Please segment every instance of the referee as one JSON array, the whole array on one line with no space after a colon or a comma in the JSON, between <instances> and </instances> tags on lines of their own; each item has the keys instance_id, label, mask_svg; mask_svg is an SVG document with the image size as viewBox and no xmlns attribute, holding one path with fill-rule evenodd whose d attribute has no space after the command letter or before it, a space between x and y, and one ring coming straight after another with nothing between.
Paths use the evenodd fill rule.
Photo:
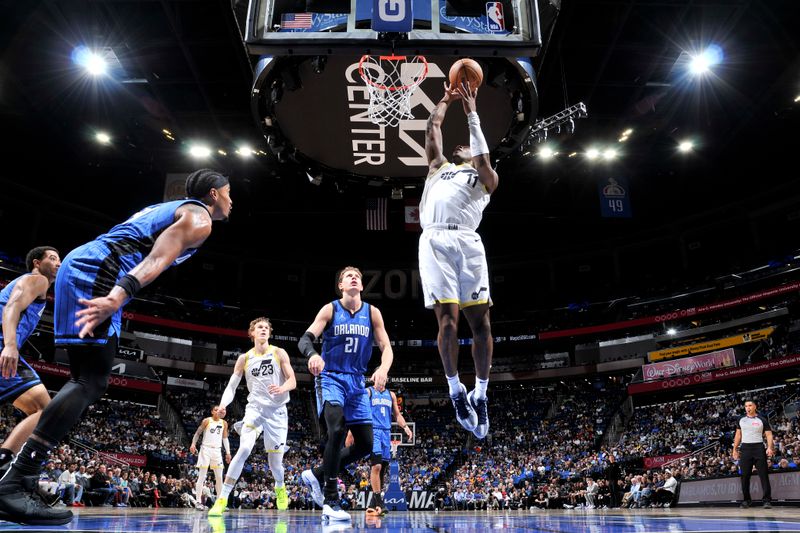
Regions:
<instances>
[{"instance_id":1,"label":"referee","mask_svg":"<svg viewBox=\"0 0 800 533\"><path fill-rule=\"evenodd\" d=\"M747 508L751 506L750 485L753 465L755 465L760 479L763 493L763 508L771 508L771 488L769 478L769 464L766 456L772 457L774 454L772 430L767 419L756 412L756 402L749 400L744 403L746 415L739 419L734 439L732 455L734 460L739 460L743 498L741 508ZM766 435L767 445L765 450L763 441Z\"/></svg>"}]
</instances>

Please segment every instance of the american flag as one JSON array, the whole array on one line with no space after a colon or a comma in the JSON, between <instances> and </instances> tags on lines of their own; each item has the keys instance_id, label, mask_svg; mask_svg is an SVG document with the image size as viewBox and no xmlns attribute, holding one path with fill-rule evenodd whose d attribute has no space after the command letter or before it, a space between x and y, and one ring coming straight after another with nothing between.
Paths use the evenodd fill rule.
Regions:
<instances>
[{"instance_id":1,"label":"american flag","mask_svg":"<svg viewBox=\"0 0 800 533\"><path fill-rule=\"evenodd\" d=\"M311 13L285 13L281 15L281 29L308 29L312 27L313 19Z\"/></svg>"},{"instance_id":2,"label":"american flag","mask_svg":"<svg viewBox=\"0 0 800 533\"><path fill-rule=\"evenodd\" d=\"M366 201L366 230L387 230L387 198L368 198Z\"/></svg>"}]
</instances>

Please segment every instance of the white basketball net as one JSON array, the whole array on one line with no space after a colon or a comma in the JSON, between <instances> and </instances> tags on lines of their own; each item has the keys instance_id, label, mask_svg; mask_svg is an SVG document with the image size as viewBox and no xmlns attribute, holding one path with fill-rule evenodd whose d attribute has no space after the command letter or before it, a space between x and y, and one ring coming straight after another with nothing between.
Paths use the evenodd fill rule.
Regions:
<instances>
[{"instance_id":1,"label":"white basketball net","mask_svg":"<svg viewBox=\"0 0 800 533\"><path fill-rule=\"evenodd\" d=\"M370 98L368 111L370 119L373 123L391 126L397 126L401 120L412 119L411 106L411 98L415 90L428 74L428 65L426 59L422 56L378 56L364 55L361 59L359 65L359 73L365 82L368 89Z\"/></svg>"}]
</instances>

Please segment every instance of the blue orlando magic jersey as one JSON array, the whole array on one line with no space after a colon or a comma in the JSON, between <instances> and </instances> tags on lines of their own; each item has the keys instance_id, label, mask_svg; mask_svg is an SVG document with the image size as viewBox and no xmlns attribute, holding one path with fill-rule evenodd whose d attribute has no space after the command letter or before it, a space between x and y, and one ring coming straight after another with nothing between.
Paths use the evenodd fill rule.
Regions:
<instances>
[{"instance_id":1,"label":"blue orlando magic jersey","mask_svg":"<svg viewBox=\"0 0 800 533\"><path fill-rule=\"evenodd\" d=\"M392 400L390 391L386 389L382 392L378 392L374 387L370 387L371 391L370 401L372 412L373 428L391 430L392 410Z\"/></svg>"},{"instance_id":2,"label":"blue orlando magic jersey","mask_svg":"<svg viewBox=\"0 0 800 533\"><path fill-rule=\"evenodd\" d=\"M325 362L324 370L328 371L355 374L362 374L366 372L368 363L372 353L373 343L373 337L370 305L364 301L359 310L352 314L341 306L339 300L332 301L333 309L333 317L330 323L323 333L323 342L322 357Z\"/></svg>"},{"instance_id":3,"label":"blue orlando magic jersey","mask_svg":"<svg viewBox=\"0 0 800 533\"><path fill-rule=\"evenodd\" d=\"M46 300L37 298L24 310L20 318L17 329L17 346L20 348L35 329L45 309ZM17 278L7 285L0 293L0 326L2 323L2 313L17 282L30 274L26 274ZM2 328L0 328L0 346L3 346L3 339Z\"/></svg>"},{"instance_id":4,"label":"blue orlando magic jersey","mask_svg":"<svg viewBox=\"0 0 800 533\"><path fill-rule=\"evenodd\" d=\"M96 239L75 249L65 257L58 272L55 284L56 299L54 336L56 345L75 344L105 344L109 338L120 334L122 309L96 328L93 337L78 338L79 328L75 326L75 313L84 307L78 304L78 299L90 299L107 295L118 281L135 267L150 253L158 236L175 221L175 211L183 205L190 203L205 207L199 200L187 199L156 204L143 209ZM187 251L175 260L172 266L182 263L197 251L192 249Z\"/></svg>"}]
</instances>

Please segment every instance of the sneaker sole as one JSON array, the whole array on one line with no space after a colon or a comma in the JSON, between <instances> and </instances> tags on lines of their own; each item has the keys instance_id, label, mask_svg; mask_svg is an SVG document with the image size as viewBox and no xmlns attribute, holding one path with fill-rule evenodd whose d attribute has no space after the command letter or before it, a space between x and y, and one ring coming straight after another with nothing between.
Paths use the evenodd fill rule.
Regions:
<instances>
[{"instance_id":1,"label":"sneaker sole","mask_svg":"<svg viewBox=\"0 0 800 533\"><path fill-rule=\"evenodd\" d=\"M324 498L321 504L314 495L314 482L316 479L313 474L313 472L308 471L308 476L305 476L306 472L305 470L301 475L303 483L310 491L312 499L317 506L321 509L324 504ZM308 477L309 476L314 478L314 481L309 480ZM321 486L320 488L320 494L321 492Z\"/></svg>"},{"instance_id":2,"label":"sneaker sole","mask_svg":"<svg viewBox=\"0 0 800 533\"><path fill-rule=\"evenodd\" d=\"M62 525L70 523L73 519L73 515L71 514L67 517L56 519L27 519L24 517L14 516L0 510L0 520L21 524L32 525Z\"/></svg>"},{"instance_id":3,"label":"sneaker sole","mask_svg":"<svg viewBox=\"0 0 800 533\"><path fill-rule=\"evenodd\" d=\"M476 438L481 439L485 438L487 434L488 436L489 427L488 412L487 414L487 419L486 428L485 432L481 435L479 431L480 426L480 422L477 423L475 428L471 431ZM470 405L476 413L476 419L477 417L477 410L474 406L472 401L474 390L467 394L467 400Z\"/></svg>"}]
</instances>

